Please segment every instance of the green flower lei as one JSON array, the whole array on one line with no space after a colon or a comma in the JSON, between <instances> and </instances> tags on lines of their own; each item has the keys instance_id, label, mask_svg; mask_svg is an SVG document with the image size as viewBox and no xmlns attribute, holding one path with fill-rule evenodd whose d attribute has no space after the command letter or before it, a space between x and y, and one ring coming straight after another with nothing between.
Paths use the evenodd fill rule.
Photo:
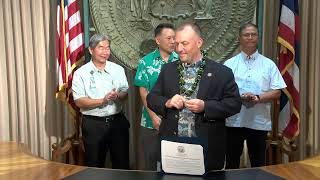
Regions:
<instances>
[{"instance_id":1,"label":"green flower lei","mask_svg":"<svg viewBox=\"0 0 320 180\"><path fill-rule=\"evenodd\" d=\"M179 80L180 94L183 95L188 96L186 97L191 97L191 96L194 92L195 91L202 76L206 65L206 62L204 58L203 58L199 68L197 72L197 75L195 80L191 87L192 88L188 90L184 87L185 83L183 76L184 72L184 68L182 64L181 60L178 60L177 62L178 66Z\"/></svg>"}]
</instances>

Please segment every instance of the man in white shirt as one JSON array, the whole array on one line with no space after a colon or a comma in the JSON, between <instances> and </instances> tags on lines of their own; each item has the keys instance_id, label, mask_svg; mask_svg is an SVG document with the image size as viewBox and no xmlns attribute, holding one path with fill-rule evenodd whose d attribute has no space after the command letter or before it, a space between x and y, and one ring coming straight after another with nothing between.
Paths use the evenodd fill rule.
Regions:
<instances>
[{"instance_id":1,"label":"man in white shirt","mask_svg":"<svg viewBox=\"0 0 320 180\"><path fill-rule=\"evenodd\" d=\"M106 153L110 150L110 154L112 163L112 168L121 169L129 169L129 123L122 112L122 101L127 97L128 83L124 70L121 66L107 60L109 59L110 53L110 40L108 36L104 34L95 34L90 38L89 47L90 54L92 55L92 60L76 70L73 77L72 86L73 96L76 104L83 115L82 122L82 130L85 152L85 165L93 167L104 167L106 157Z\"/></svg>"},{"instance_id":2,"label":"man in white shirt","mask_svg":"<svg viewBox=\"0 0 320 180\"><path fill-rule=\"evenodd\" d=\"M246 23L240 27L239 34L239 40L241 52L224 63L227 67L231 68L234 74L236 82L239 88L239 93L242 99L242 105L240 113L239 113L226 119L227 133L227 143L226 166L227 169L232 169L239 168L240 160L240 156L242 155L244 139L247 143L249 156L252 168L265 165L265 156L267 133L272 130L271 113L271 102L281 96L281 89L287 87L277 67L273 61L262 55L257 51L258 37L258 31L257 26L251 23Z\"/></svg>"}]
</instances>

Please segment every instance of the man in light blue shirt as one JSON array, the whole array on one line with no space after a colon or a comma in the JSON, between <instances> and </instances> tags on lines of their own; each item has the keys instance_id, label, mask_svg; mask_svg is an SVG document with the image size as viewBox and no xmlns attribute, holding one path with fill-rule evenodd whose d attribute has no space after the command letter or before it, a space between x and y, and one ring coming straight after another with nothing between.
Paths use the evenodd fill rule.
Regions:
<instances>
[{"instance_id":1,"label":"man in light blue shirt","mask_svg":"<svg viewBox=\"0 0 320 180\"><path fill-rule=\"evenodd\" d=\"M124 69L120 66L112 62L108 61L110 54L110 40L108 36L103 34L95 34L90 38L89 49L90 53L92 56L92 60L75 71L72 83L72 90L75 103L80 109L81 113L83 114L82 123L82 130L85 152L85 162L87 166L96 167L103 167L105 163L106 154L110 149L110 153L112 162L112 167L118 169L129 169L129 123L122 112L122 102L127 96L128 84Z\"/></svg>"},{"instance_id":2,"label":"man in light blue shirt","mask_svg":"<svg viewBox=\"0 0 320 180\"><path fill-rule=\"evenodd\" d=\"M258 31L257 26L251 23L246 23L240 27L239 34L239 39L241 51L239 54L228 60L223 64L230 68L231 68L234 74L236 83L237 83L242 100L241 112L226 119L227 133L227 143L226 166L227 169L232 169L239 168L240 160L240 156L242 155L244 139L247 143L249 156L252 168L265 165L265 156L267 133L272 130L271 113L271 103L274 99L278 99L281 94L281 89L285 88L286 85L277 67L273 61L258 53L257 49L258 39Z\"/></svg>"}]
</instances>

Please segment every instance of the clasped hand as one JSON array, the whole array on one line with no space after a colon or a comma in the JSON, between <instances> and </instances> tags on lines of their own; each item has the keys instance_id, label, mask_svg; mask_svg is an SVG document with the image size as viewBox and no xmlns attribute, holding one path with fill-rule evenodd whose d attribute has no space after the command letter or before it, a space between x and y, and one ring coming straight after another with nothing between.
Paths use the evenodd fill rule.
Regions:
<instances>
[{"instance_id":1,"label":"clasped hand","mask_svg":"<svg viewBox=\"0 0 320 180\"><path fill-rule=\"evenodd\" d=\"M176 94L170 99L165 104L167 108L174 108L179 109L179 110L184 108L184 107L188 109L192 112L197 113L203 112L204 110L204 101L200 99L191 99L189 100L180 95Z\"/></svg>"},{"instance_id":2,"label":"clasped hand","mask_svg":"<svg viewBox=\"0 0 320 180\"><path fill-rule=\"evenodd\" d=\"M114 101L118 99L119 97L118 93L114 87L110 92L106 94L103 100L104 100L104 103L108 103L110 101Z\"/></svg>"},{"instance_id":3,"label":"clasped hand","mask_svg":"<svg viewBox=\"0 0 320 180\"><path fill-rule=\"evenodd\" d=\"M241 94L242 103L246 108L250 108L254 106L254 105L258 103L259 100L256 95L255 95L252 93L249 92Z\"/></svg>"}]
</instances>

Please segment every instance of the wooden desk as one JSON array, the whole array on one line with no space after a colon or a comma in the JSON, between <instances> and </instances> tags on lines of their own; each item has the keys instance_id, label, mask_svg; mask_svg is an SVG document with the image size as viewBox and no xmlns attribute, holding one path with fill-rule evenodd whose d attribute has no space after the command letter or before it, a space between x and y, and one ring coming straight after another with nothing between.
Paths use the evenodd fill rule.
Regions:
<instances>
[{"instance_id":1,"label":"wooden desk","mask_svg":"<svg viewBox=\"0 0 320 180\"><path fill-rule=\"evenodd\" d=\"M4 143L0 143L0 179L7 180L7 179L14 180L37 180L56 179L60 179L69 175L73 174L86 168L86 167L77 166L60 163L49 161L33 156L25 145L14 143L16 142L8 142Z\"/></svg>"},{"instance_id":2,"label":"wooden desk","mask_svg":"<svg viewBox=\"0 0 320 180\"><path fill-rule=\"evenodd\" d=\"M273 165L271 166L262 167L260 168L271 173L282 177L289 180L315 180L315 179L319 180L320 178L320 157L318 154L318 156L308 159L302 161L298 161L286 164Z\"/></svg>"},{"instance_id":3,"label":"wooden desk","mask_svg":"<svg viewBox=\"0 0 320 180\"><path fill-rule=\"evenodd\" d=\"M14 143L16 142L2 142L0 145L0 179L21 180L31 180L35 179L39 180L60 179L75 173L83 170L87 168L87 167L78 166L65 164L49 161L33 156L25 145ZM313 158L293 163L270 166L259 168L271 173L282 177L289 180L297 180L308 179L306 180L320 179L320 156L318 156Z\"/></svg>"}]
</instances>

